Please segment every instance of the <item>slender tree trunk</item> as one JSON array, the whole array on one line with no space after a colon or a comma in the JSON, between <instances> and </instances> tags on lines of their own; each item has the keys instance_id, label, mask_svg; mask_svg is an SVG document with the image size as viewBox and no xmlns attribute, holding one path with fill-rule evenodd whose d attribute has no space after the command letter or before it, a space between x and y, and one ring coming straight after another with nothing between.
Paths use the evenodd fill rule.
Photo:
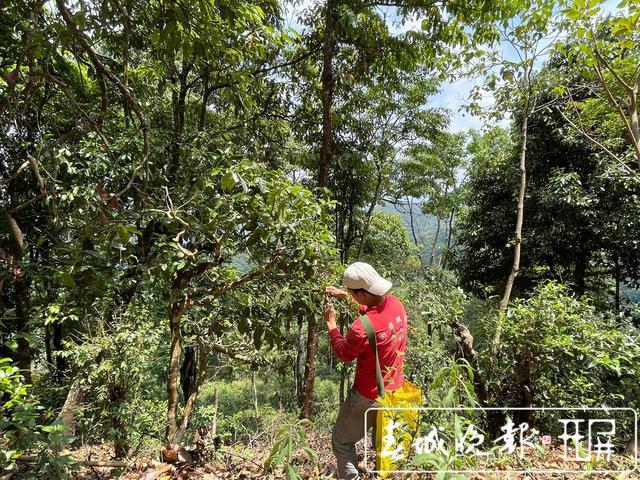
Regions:
<instances>
[{"instance_id":1,"label":"slender tree trunk","mask_svg":"<svg viewBox=\"0 0 640 480\"><path fill-rule=\"evenodd\" d=\"M408 212L409 213L410 227L411 232L413 241L417 248L422 248L419 244L415 228L414 218L413 211L413 202L411 198L407 196ZM422 269L423 271L425 267L424 262L421 251L418 251L418 255Z\"/></svg>"},{"instance_id":2,"label":"slender tree trunk","mask_svg":"<svg viewBox=\"0 0 640 480\"><path fill-rule=\"evenodd\" d=\"M343 264L347 264L349 260L349 255L353 241L355 228L354 227L354 204L351 198L348 203L347 230L343 240L343 245L341 251L341 261Z\"/></svg>"},{"instance_id":3,"label":"slender tree trunk","mask_svg":"<svg viewBox=\"0 0 640 480\"><path fill-rule=\"evenodd\" d=\"M333 130L332 117L334 80L333 75L333 60L335 45L335 38L334 31L336 14L334 0L327 0L325 7L325 24L323 54L322 89L322 142L320 152L320 157L318 177L318 189L322 190L328 186L330 168L333 162ZM303 390L303 399L300 417L310 419L313 412L313 398L318 347L318 341L317 322L315 317L311 317L308 327L307 342L307 355L305 365L305 370Z\"/></svg>"},{"instance_id":4,"label":"slender tree trunk","mask_svg":"<svg viewBox=\"0 0 640 480\"><path fill-rule=\"evenodd\" d=\"M636 78L632 85L624 86L628 94L628 100L624 102L617 102L608 86L604 77L600 70L598 76L610 101L615 107L625 126L630 143L632 144L638 165L640 168L640 125L638 113L638 93L640 90L640 73L636 73ZM625 118L625 114L621 107L623 103L627 104L629 119ZM608 62L602 58L600 58L604 65Z\"/></svg>"},{"instance_id":5,"label":"slender tree trunk","mask_svg":"<svg viewBox=\"0 0 640 480\"><path fill-rule=\"evenodd\" d=\"M297 404L300 409L303 403L304 366L304 361L306 349L304 330L304 325L302 317L298 316L297 343L297 352L294 367L294 372Z\"/></svg>"},{"instance_id":6,"label":"slender tree trunk","mask_svg":"<svg viewBox=\"0 0 640 480\"><path fill-rule=\"evenodd\" d=\"M64 356L59 354L63 351L63 329L62 322L57 320L52 326L53 328L53 350L57 355L55 356L56 372L56 381L60 386L63 382L64 376L66 369L66 360Z\"/></svg>"},{"instance_id":7,"label":"slender tree trunk","mask_svg":"<svg viewBox=\"0 0 640 480\"><path fill-rule=\"evenodd\" d=\"M256 373L255 370L252 370L252 385L253 395L254 411L256 419L259 418L258 400L257 387Z\"/></svg>"},{"instance_id":8,"label":"slender tree trunk","mask_svg":"<svg viewBox=\"0 0 640 480\"><path fill-rule=\"evenodd\" d=\"M356 260L359 261L362 254L363 248L370 225L374 210L378 203L380 199L382 187L382 167L376 162L378 173L373 197L365 218L365 222L362 235L359 243Z\"/></svg>"},{"instance_id":9,"label":"slender tree trunk","mask_svg":"<svg viewBox=\"0 0 640 480\"><path fill-rule=\"evenodd\" d=\"M492 377L495 356L500 343L502 327L502 316L506 310L509 302L513 285L519 270L521 252L522 230L524 214L524 201L526 186L526 158L528 127L529 102L527 99L525 110L526 113L524 117L521 131L522 139L519 168L520 178L515 234L514 257L511 271L507 280L504 294L499 306L499 310L496 323L496 330L494 334L490 348L490 352L489 363L487 371L487 378L489 382Z\"/></svg>"},{"instance_id":10,"label":"slender tree trunk","mask_svg":"<svg viewBox=\"0 0 640 480\"><path fill-rule=\"evenodd\" d=\"M447 232L446 247L446 251L449 252L451 248L452 234L452 229L454 217L454 210L452 210L449 217L447 224ZM447 259L449 255L448 252L442 261L442 268L446 268L447 263Z\"/></svg>"},{"instance_id":11,"label":"slender tree trunk","mask_svg":"<svg viewBox=\"0 0 640 480\"><path fill-rule=\"evenodd\" d=\"M203 68L202 78L203 76L203 92L199 115L198 128L199 132L200 131L204 130L206 122L206 116L209 94L210 96L209 88L209 84L211 68L208 64Z\"/></svg>"},{"instance_id":12,"label":"slender tree trunk","mask_svg":"<svg viewBox=\"0 0 640 480\"><path fill-rule=\"evenodd\" d=\"M173 291L172 295L170 309L170 340L169 363L167 382L168 411L167 414L167 437L170 443L174 441L177 431L177 414L179 402L178 384L180 364L182 349L181 317L183 312L182 301L178 298L179 292Z\"/></svg>"},{"instance_id":13,"label":"slender tree trunk","mask_svg":"<svg viewBox=\"0 0 640 480\"><path fill-rule=\"evenodd\" d=\"M314 386L316 371L316 364L318 344L317 322L315 316L312 316L308 324L307 347L307 356L305 365L305 369L303 389L303 400L300 417L302 418L311 419L313 414Z\"/></svg>"},{"instance_id":14,"label":"slender tree trunk","mask_svg":"<svg viewBox=\"0 0 640 480\"><path fill-rule=\"evenodd\" d=\"M619 258L616 254L615 259L615 309L616 313L620 313L620 267Z\"/></svg>"},{"instance_id":15,"label":"slender tree trunk","mask_svg":"<svg viewBox=\"0 0 640 480\"><path fill-rule=\"evenodd\" d=\"M209 438L215 438L217 435L217 421L218 417L219 397L218 390L216 387L214 390L214 412L211 427L209 433Z\"/></svg>"},{"instance_id":16,"label":"slender tree trunk","mask_svg":"<svg viewBox=\"0 0 640 480\"><path fill-rule=\"evenodd\" d=\"M418 246L418 242L417 235L415 229L414 219L413 212L413 204L412 200L408 197L407 196L407 201L409 212L410 225L410 229L412 234L412 238L415 245Z\"/></svg>"},{"instance_id":17,"label":"slender tree trunk","mask_svg":"<svg viewBox=\"0 0 640 480\"><path fill-rule=\"evenodd\" d=\"M63 350L63 326L61 321L57 320L51 324L45 325L45 351L48 368L53 370L55 380L58 385L63 385L66 368L66 361L65 356L60 354ZM44 268L51 267L50 256L50 241L45 241L40 247L36 248L36 252L39 258L40 263ZM46 293L46 300L47 304L54 303L56 294L54 284L51 278L46 278L43 282L43 287ZM50 223L47 227L54 228Z\"/></svg>"},{"instance_id":18,"label":"slender tree trunk","mask_svg":"<svg viewBox=\"0 0 640 480\"><path fill-rule=\"evenodd\" d=\"M177 84L177 91L172 89L172 102L173 120L172 137L170 147L170 160L167 172L168 179L173 179L179 170L183 131L184 131L184 120L186 108L186 97L189 89L188 78L192 65L185 60L182 61L182 65L179 72L175 72L175 64L173 59L169 59L170 79Z\"/></svg>"},{"instance_id":19,"label":"slender tree trunk","mask_svg":"<svg viewBox=\"0 0 640 480\"><path fill-rule=\"evenodd\" d=\"M440 233L441 223L441 219L438 215L436 218L437 222L437 225L435 235L432 243L430 255L429 267L432 267L433 265L438 238Z\"/></svg>"},{"instance_id":20,"label":"slender tree trunk","mask_svg":"<svg viewBox=\"0 0 640 480\"><path fill-rule=\"evenodd\" d=\"M505 310L508 304L516 277L519 271L521 254L522 230L524 215L524 200L526 188L526 159L528 126L528 115L524 116L522 128L522 142L520 154L520 162L519 166L520 176L520 183L518 199L517 214L515 233L514 257L511 271L507 281L503 297L500 303L500 309ZM499 332L497 337L499 342ZM528 111L528 106L525 110Z\"/></svg>"},{"instance_id":21,"label":"slender tree trunk","mask_svg":"<svg viewBox=\"0 0 640 480\"><path fill-rule=\"evenodd\" d=\"M45 325L44 330L45 337L44 340L45 352L45 356L48 367L53 368L54 362L52 352L51 341L52 343L51 336L51 325Z\"/></svg>"},{"instance_id":22,"label":"slender tree trunk","mask_svg":"<svg viewBox=\"0 0 640 480\"><path fill-rule=\"evenodd\" d=\"M454 217L454 210L452 210L449 217L448 226L447 240L446 245L447 249L450 249L451 245L452 237L452 229Z\"/></svg>"},{"instance_id":23,"label":"slender tree trunk","mask_svg":"<svg viewBox=\"0 0 640 480\"><path fill-rule=\"evenodd\" d=\"M633 142L634 150L635 151L638 164L640 167L640 125L638 112L637 105L637 99L636 95L632 95L629 109L630 117L630 131L631 141ZM640 85L636 84L636 89L640 89Z\"/></svg>"},{"instance_id":24,"label":"slender tree trunk","mask_svg":"<svg viewBox=\"0 0 640 480\"><path fill-rule=\"evenodd\" d=\"M129 88L128 76L129 66L129 57L130 35L130 24L129 19L130 17L128 11L122 11L124 39L123 46L123 84L125 88ZM131 119L131 108L128 99L122 97L123 104L125 128L129 128ZM122 8L127 8L124 4Z\"/></svg>"},{"instance_id":25,"label":"slender tree trunk","mask_svg":"<svg viewBox=\"0 0 640 480\"><path fill-rule=\"evenodd\" d=\"M320 154L320 158L318 182L318 187L323 188L329 184L329 173L333 158L333 126L332 122L333 94L334 81L333 74L333 60L335 45L335 36L334 32L336 15L335 8L335 0L326 0L325 11L325 25L323 51L323 69L321 78L322 84L322 142Z\"/></svg>"}]
</instances>

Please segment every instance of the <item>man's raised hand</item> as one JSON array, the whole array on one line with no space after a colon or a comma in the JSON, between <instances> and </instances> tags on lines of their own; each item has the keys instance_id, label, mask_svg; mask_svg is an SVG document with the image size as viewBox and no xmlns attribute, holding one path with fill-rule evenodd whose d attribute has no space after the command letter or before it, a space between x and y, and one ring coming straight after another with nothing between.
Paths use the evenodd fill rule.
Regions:
<instances>
[{"instance_id":1,"label":"man's raised hand","mask_svg":"<svg viewBox=\"0 0 640 480\"><path fill-rule=\"evenodd\" d=\"M347 292L336 287L332 286L327 286L325 289L325 294L332 297L339 298L346 298L348 294Z\"/></svg>"}]
</instances>

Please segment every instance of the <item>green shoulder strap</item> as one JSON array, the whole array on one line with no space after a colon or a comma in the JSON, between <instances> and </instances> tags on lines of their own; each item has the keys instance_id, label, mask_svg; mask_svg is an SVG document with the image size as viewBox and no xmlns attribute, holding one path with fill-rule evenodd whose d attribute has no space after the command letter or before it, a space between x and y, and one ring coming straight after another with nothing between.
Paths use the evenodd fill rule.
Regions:
<instances>
[{"instance_id":1,"label":"green shoulder strap","mask_svg":"<svg viewBox=\"0 0 640 480\"><path fill-rule=\"evenodd\" d=\"M379 361L375 331L371 322L368 316L365 314L360 317L360 318L366 332L370 345L373 350L375 358L376 366L376 376L378 392L379 397L385 394L384 384Z\"/></svg>"}]
</instances>

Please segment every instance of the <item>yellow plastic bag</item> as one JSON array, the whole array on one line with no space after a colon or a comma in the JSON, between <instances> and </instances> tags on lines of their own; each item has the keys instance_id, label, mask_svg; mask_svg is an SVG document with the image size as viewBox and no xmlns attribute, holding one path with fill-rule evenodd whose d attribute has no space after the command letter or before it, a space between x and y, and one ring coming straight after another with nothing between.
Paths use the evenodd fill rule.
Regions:
<instances>
[{"instance_id":1,"label":"yellow plastic bag","mask_svg":"<svg viewBox=\"0 0 640 480\"><path fill-rule=\"evenodd\" d=\"M375 450L376 454L376 470L381 478L385 478L389 472L398 470L396 463L401 459L408 460L413 442L418 426L419 412L416 408L422 406L422 395L419 387L405 379L400 389L392 391L386 391L379 361L375 331L369 317L365 314L360 317L375 357L376 369L376 379L378 391L378 408L376 420Z\"/></svg>"},{"instance_id":2,"label":"yellow plastic bag","mask_svg":"<svg viewBox=\"0 0 640 480\"><path fill-rule=\"evenodd\" d=\"M375 447L376 453L376 470L381 478L385 478L389 472L398 470L398 459L408 460L414 439L417 432L419 417L419 408L422 404L422 393L419 387L407 380L404 380L401 388L394 391L385 391L384 395L378 398L378 408L397 408L406 410L377 410Z\"/></svg>"}]
</instances>

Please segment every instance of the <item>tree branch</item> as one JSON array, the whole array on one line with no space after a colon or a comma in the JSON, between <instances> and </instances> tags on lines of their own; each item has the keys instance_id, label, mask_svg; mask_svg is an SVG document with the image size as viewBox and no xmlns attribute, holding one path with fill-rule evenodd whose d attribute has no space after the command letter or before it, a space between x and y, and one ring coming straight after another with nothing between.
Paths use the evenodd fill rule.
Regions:
<instances>
[{"instance_id":1,"label":"tree branch","mask_svg":"<svg viewBox=\"0 0 640 480\"><path fill-rule=\"evenodd\" d=\"M633 176L637 177L640 175L629 167L623 160L604 145L597 140L591 136L582 128L577 125L558 107L556 107L557 110L561 115L569 124L574 130L581 134L589 141L595 145L600 148L606 153L615 161L621 166L625 169Z\"/></svg>"},{"instance_id":2,"label":"tree branch","mask_svg":"<svg viewBox=\"0 0 640 480\"><path fill-rule=\"evenodd\" d=\"M206 302L219 297L223 293L237 288L263 276L280 260L280 256L274 256L271 260L259 268L251 272L232 282L226 283L213 288L209 287L197 287L189 290L189 295L192 296L196 293L205 293L205 296L197 300L193 301L192 305L197 306L201 306Z\"/></svg>"},{"instance_id":3,"label":"tree branch","mask_svg":"<svg viewBox=\"0 0 640 480\"><path fill-rule=\"evenodd\" d=\"M7 178L2 180L0 180L0 185L4 185L9 183L15 179L19 176L21 172L29 166L29 162L28 160L21 164L18 168L14 173L14 174Z\"/></svg>"},{"instance_id":4,"label":"tree branch","mask_svg":"<svg viewBox=\"0 0 640 480\"><path fill-rule=\"evenodd\" d=\"M599 63L605 67L613 76L620 84L626 90L632 95L635 93L633 87L626 82L611 66L609 62L601 55L598 48L594 42L594 49L596 57Z\"/></svg>"},{"instance_id":5,"label":"tree branch","mask_svg":"<svg viewBox=\"0 0 640 480\"><path fill-rule=\"evenodd\" d=\"M9 212L13 214L18 212L22 210L28 206L34 203L43 198L47 195L46 191L45 191L28 200L17 206L10 209Z\"/></svg>"},{"instance_id":6,"label":"tree branch","mask_svg":"<svg viewBox=\"0 0 640 480\"><path fill-rule=\"evenodd\" d=\"M144 168L148 168L148 164L150 148L149 139L149 126L139 104L133 97L128 88L112 73L106 68L89 44L84 34L77 27L64 3L64 0L56 0L56 4L60 13L71 33L88 55L95 70L98 76L106 76L118 89L132 107L140 123L140 127L143 133L143 162L134 168L128 183L121 191L112 196L112 198L118 198L132 187L136 176L139 171Z\"/></svg>"}]
</instances>

